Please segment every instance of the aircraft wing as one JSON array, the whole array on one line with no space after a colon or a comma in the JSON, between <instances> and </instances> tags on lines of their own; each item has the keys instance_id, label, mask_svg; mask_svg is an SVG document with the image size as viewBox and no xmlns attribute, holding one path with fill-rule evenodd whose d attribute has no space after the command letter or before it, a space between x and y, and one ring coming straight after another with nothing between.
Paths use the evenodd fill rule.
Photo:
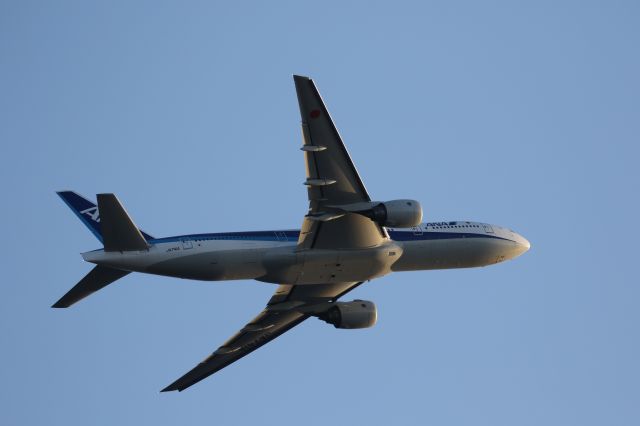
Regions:
<instances>
[{"instance_id":1,"label":"aircraft wing","mask_svg":"<svg viewBox=\"0 0 640 426\"><path fill-rule=\"evenodd\" d=\"M335 206L371 202L370 198L313 81L307 77L294 76L302 123L303 145L306 167L306 184L308 188L309 210L303 221L298 244L298 250L317 249L346 249L372 247L381 244L387 237L386 231L378 224L364 216L337 210ZM183 390L236 361L274 339L305 320L313 314L328 308L329 304L362 283L356 282L309 285L280 285L263 311L207 358L186 374L167 387L163 391Z\"/></svg>"},{"instance_id":2,"label":"aircraft wing","mask_svg":"<svg viewBox=\"0 0 640 426\"><path fill-rule=\"evenodd\" d=\"M376 223L361 215L349 213L336 213L331 206L352 204L372 201L329 114L313 81L308 77L294 76L302 123L303 145L306 167L306 179L305 183L308 187L309 210L303 222L298 244L299 249L324 248L331 249L372 247L380 244L387 236L386 231Z\"/></svg>"},{"instance_id":3,"label":"aircraft wing","mask_svg":"<svg viewBox=\"0 0 640 426\"><path fill-rule=\"evenodd\" d=\"M264 310L208 357L186 374L162 390L162 392L171 391L181 391L204 379L264 345L302 322L309 317L314 308L333 301L360 285L360 281L359 282L337 283L322 285L280 285L269 301Z\"/></svg>"}]
</instances>

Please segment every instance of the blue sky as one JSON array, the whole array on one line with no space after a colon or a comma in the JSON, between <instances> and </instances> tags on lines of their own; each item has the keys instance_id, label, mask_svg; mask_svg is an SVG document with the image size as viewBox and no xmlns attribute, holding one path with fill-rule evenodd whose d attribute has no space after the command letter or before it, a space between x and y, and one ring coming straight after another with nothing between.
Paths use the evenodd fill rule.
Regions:
<instances>
[{"instance_id":1,"label":"blue sky","mask_svg":"<svg viewBox=\"0 0 640 426\"><path fill-rule=\"evenodd\" d=\"M640 359L637 269L640 107L639 3L630 1L444 2L106 2L0 2L0 168L3 277L0 317L1 424L244 424L265 423L306 424L571 425L640 424ZM55 195L55 190L72 189L87 195L115 191L139 225L153 235L298 227L307 208L298 114L292 78L293 73L313 76L372 196L377 199L414 198L421 200L427 220L477 220L511 227L531 240L532 250L517 260L486 268L394 274L364 285L351 294L377 302L380 320L372 330L341 331L313 319L183 394L157 392L204 358L262 308L274 287L256 282L205 283L134 274L66 311L48 308L90 269L77 254L100 245Z\"/></svg>"}]
</instances>

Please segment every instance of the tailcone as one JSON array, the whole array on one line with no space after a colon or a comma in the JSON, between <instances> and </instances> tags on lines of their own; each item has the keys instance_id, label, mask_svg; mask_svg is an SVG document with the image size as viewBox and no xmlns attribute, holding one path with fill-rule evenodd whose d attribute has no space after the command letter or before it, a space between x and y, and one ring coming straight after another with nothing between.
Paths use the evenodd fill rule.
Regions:
<instances>
[{"instance_id":1,"label":"tailcone","mask_svg":"<svg viewBox=\"0 0 640 426\"><path fill-rule=\"evenodd\" d=\"M87 252L81 253L83 260L90 263L99 264L100 262L103 258L105 253L103 249L97 249L99 250L95 250Z\"/></svg>"}]
</instances>

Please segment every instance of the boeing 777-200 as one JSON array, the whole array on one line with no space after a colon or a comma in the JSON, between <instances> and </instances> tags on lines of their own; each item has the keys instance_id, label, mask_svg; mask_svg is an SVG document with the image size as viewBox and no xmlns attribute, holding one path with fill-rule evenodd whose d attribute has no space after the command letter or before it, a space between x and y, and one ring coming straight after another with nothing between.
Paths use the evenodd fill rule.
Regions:
<instances>
[{"instance_id":1,"label":"boeing 777-200","mask_svg":"<svg viewBox=\"0 0 640 426\"><path fill-rule=\"evenodd\" d=\"M302 123L303 151L306 168L309 207L299 230L286 230L201 234L156 238L137 228L114 194L97 194L97 205L70 190L57 193L103 244L103 248L81 254L85 260L96 265L79 283L54 304L54 308L65 308L132 272L137 272L206 281L253 279L278 285L264 310L202 362L162 391L184 390L264 345L310 317L316 317L338 328L351 329L371 327L377 322L377 311L374 302L362 300L343 302L337 300L363 283L391 272L486 266L517 257L529 249L529 241L515 232L499 226L469 221L446 221L422 223L422 208L417 200L372 201L312 80L302 76L294 76Z\"/></svg>"}]
</instances>

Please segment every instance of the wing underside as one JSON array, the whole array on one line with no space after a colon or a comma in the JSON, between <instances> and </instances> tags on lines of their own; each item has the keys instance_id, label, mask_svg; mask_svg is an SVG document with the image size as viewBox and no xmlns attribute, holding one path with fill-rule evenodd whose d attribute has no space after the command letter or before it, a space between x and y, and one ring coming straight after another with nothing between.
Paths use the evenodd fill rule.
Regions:
<instances>
[{"instance_id":1,"label":"wing underside","mask_svg":"<svg viewBox=\"0 0 640 426\"><path fill-rule=\"evenodd\" d=\"M181 391L204 379L257 349L309 318L315 306L320 306L324 303L333 302L362 283L339 283L324 285L308 285L304 286L280 285L270 300L265 309L214 352L190 371L161 391Z\"/></svg>"},{"instance_id":2,"label":"wing underside","mask_svg":"<svg viewBox=\"0 0 640 426\"><path fill-rule=\"evenodd\" d=\"M366 217L354 213L337 212L335 206L371 202L370 198L313 81L307 77L294 76L302 123L303 147L306 169L306 184L308 188L309 210L303 221L297 247L298 251L321 249L356 249L378 246L388 237L385 230L379 225ZM340 283L309 285L280 285L263 311L208 357L190 371L162 391L183 390L252 352L299 324L311 316L329 308L340 297L358 286L361 282L345 282Z\"/></svg>"},{"instance_id":3,"label":"wing underside","mask_svg":"<svg viewBox=\"0 0 640 426\"><path fill-rule=\"evenodd\" d=\"M378 224L363 216L355 214L336 214L332 206L351 204L372 201L325 105L313 81L308 77L294 76L294 80L300 109L303 141L302 149L304 153L306 170L306 184L308 188L309 210L303 221L298 244L300 249L343 249L372 247L380 244L387 236L385 231Z\"/></svg>"}]
</instances>

